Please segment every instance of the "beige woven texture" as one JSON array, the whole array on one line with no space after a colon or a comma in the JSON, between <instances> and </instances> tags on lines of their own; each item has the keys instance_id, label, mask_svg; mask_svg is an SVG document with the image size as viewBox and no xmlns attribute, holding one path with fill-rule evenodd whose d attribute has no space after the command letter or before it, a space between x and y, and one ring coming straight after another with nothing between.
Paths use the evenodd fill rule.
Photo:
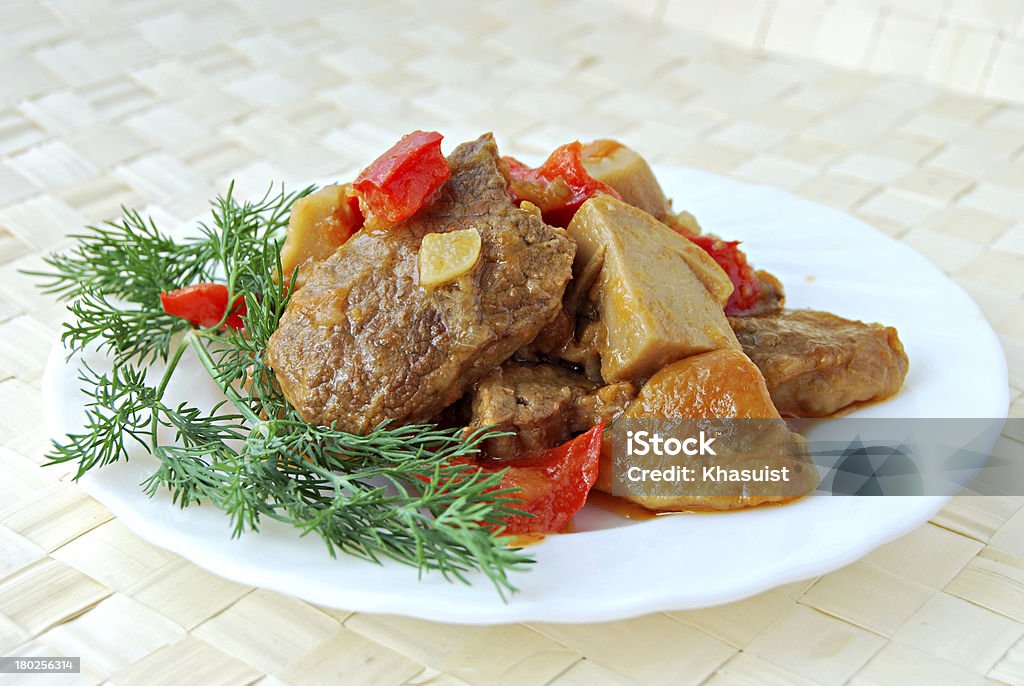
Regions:
<instances>
[{"instance_id":1,"label":"beige woven texture","mask_svg":"<svg viewBox=\"0 0 1024 686\"><path fill-rule=\"evenodd\" d=\"M779 54L809 58L836 66L916 77L964 93L1024 103L1024 0L717 0L713 2L689 2L685 0L616 0L620 5L645 16L741 46Z\"/></svg>"},{"instance_id":2,"label":"beige woven texture","mask_svg":"<svg viewBox=\"0 0 1024 686\"><path fill-rule=\"evenodd\" d=\"M542 154L565 140L603 136L620 137L657 162L687 165L782 188L852 213L923 252L972 293L1002 338L1010 364L1013 416L1024 416L1024 107L956 94L922 82L849 71L788 57L767 57L683 31L669 19L685 11L681 0L647 3L656 19L595 3L339 3L262 0L219 4L176 0L8 2L0 9L0 654L82 656L82 675L52 677L45 683L202 684L588 684L648 682L679 684L924 684L1024 683L1024 498L955 499L931 522L847 568L727 606L582 627L538 624L477 628L331 610L226 581L140 539L71 483L66 469L39 467L49 439L43 426L40 376L63 311L20 274L82 224L115 217L121 204L143 209L167 225L195 216L233 178L255 190L274 180L297 184L359 166L411 128L440 129L455 141L492 128L507 151ZM6 675L4 684L45 682Z\"/></svg>"}]
</instances>

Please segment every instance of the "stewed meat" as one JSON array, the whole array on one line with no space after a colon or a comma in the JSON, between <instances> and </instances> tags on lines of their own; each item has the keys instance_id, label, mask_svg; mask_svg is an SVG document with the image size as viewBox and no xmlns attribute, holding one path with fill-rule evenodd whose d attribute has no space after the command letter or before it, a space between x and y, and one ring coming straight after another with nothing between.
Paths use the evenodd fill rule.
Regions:
<instances>
[{"instance_id":1,"label":"stewed meat","mask_svg":"<svg viewBox=\"0 0 1024 686\"><path fill-rule=\"evenodd\" d=\"M756 307L753 312L749 313L743 316L773 314L782 311L785 303L785 292L782 284L776 276L764 270L757 270L756 274L760 288L760 296Z\"/></svg>"},{"instance_id":2,"label":"stewed meat","mask_svg":"<svg viewBox=\"0 0 1024 686\"><path fill-rule=\"evenodd\" d=\"M586 430L603 420L613 421L636 398L637 390L630 382L620 382L603 386L572 370L558 365L509 362L482 379L471 393L471 429L494 425L501 430L514 432L514 435L489 439L484 446L485 452L492 458L512 458L559 445L578 433Z\"/></svg>"},{"instance_id":3,"label":"stewed meat","mask_svg":"<svg viewBox=\"0 0 1024 686\"><path fill-rule=\"evenodd\" d=\"M832 415L856 403L886 399L899 391L908 370L908 359L895 328L848 320L829 313L807 310L786 310L775 314L750 317L730 317L729 322L735 331L744 351L762 372L774 404L782 414L799 417L823 417Z\"/></svg>"},{"instance_id":4,"label":"stewed meat","mask_svg":"<svg viewBox=\"0 0 1024 686\"><path fill-rule=\"evenodd\" d=\"M307 421L363 434L386 419L401 423L428 421L540 332L559 312L565 288L570 279L575 247L564 231L545 225L537 216L517 208L509 198L505 173L491 134L459 146L447 159L452 174L434 201L408 220L391 226L371 221L328 258L317 265L302 289L295 293L269 345L268 356L286 397ZM429 290L419 285L417 253L424 235L473 228L481 234L481 254L474 268L450 282Z\"/></svg>"}]
</instances>

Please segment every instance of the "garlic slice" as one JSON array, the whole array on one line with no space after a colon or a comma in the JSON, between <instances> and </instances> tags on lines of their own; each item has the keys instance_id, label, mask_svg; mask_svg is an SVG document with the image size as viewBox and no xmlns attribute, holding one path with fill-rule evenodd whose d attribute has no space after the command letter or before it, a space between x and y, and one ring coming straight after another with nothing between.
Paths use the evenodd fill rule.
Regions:
<instances>
[{"instance_id":1,"label":"garlic slice","mask_svg":"<svg viewBox=\"0 0 1024 686\"><path fill-rule=\"evenodd\" d=\"M420 285L426 288L433 288L451 281L471 270L479 258L481 250L481 238L479 232L473 228L443 233L431 233L424 236L421 243L418 259Z\"/></svg>"},{"instance_id":2,"label":"garlic slice","mask_svg":"<svg viewBox=\"0 0 1024 686\"><path fill-rule=\"evenodd\" d=\"M523 200L520 204L519 209L526 211L530 213L539 218L543 217L542 216L542 212L540 208L532 202L528 200Z\"/></svg>"}]
</instances>

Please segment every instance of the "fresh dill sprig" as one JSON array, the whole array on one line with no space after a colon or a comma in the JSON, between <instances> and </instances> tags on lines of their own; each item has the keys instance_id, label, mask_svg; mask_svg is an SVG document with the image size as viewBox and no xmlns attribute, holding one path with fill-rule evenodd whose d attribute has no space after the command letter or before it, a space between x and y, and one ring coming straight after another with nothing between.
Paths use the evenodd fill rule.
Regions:
<instances>
[{"instance_id":1,"label":"fresh dill sprig","mask_svg":"<svg viewBox=\"0 0 1024 686\"><path fill-rule=\"evenodd\" d=\"M50 255L43 260L51 267L51 271L27 273L46 279L40 286L43 291L69 300L90 292L145 306L154 303L161 293L201 279L207 267L208 260L202 253L205 247L201 242L179 243L160 231L151 219L143 218L137 211L124 209L124 215L119 221L86 227L85 232L68 236L78 242L68 253Z\"/></svg>"},{"instance_id":2,"label":"fresh dill sprig","mask_svg":"<svg viewBox=\"0 0 1024 686\"><path fill-rule=\"evenodd\" d=\"M504 519L519 512L515 494L501 488L502 473L484 473L468 461L494 432L482 430L467 436L459 429L442 429L433 425L381 426L362 436L306 423L285 399L266 360L267 343L291 297L293 279L283 278L278 248L293 203L313 189L292 193L270 191L259 201L238 202L231 188L213 203L211 224L200 224L197 237L176 241L158 230L153 221L128 210L121 221L87 229L68 253L45 258L49 269L38 273L45 291L67 301L72 315L61 336L71 354L89 347L105 353L113 363L110 373L81 366L82 392L87 396L84 429L55 443L48 457L52 463L77 463L76 479L90 470L127 459L134 445L157 457L159 465L142 486L151 496L164 488L179 507L208 503L227 513L235 535L258 530L266 517L321 536L332 556L340 552L376 562L388 557L465 583L474 569L484 572L502 595L514 589L508 574L533 562L502 535ZM209 280L227 284L230 302L245 297L244 330L191 328L185 321L163 313L159 293ZM194 355L225 394L224 400L209 412L165 397L168 384L184 354ZM159 379L151 378L152 364L164 363Z\"/></svg>"}]
</instances>

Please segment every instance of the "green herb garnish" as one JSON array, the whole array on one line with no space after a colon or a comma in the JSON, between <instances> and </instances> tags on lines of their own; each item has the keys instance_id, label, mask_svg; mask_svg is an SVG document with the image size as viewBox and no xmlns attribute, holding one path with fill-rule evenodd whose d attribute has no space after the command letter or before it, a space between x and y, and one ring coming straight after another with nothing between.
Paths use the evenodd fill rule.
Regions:
<instances>
[{"instance_id":1,"label":"green herb garnish","mask_svg":"<svg viewBox=\"0 0 1024 686\"><path fill-rule=\"evenodd\" d=\"M386 557L468 583L467 571L482 570L502 594L514 590L507 574L533 562L501 535L503 518L518 512L512 492L499 489L503 472L488 474L452 459L475 455L482 441L497 434L484 430L469 435L432 425L380 426L365 437L305 423L284 398L265 359L266 348L292 293L280 283L279 243L293 202L312 191L311 187L299 193L269 192L258 202L237 202L231 190L213 203L212 225L200 224L198 237L176 242L136 212L127 211L119 222L86 228L71 251L46 258L49 270L31 273L44 279L42 289L68 301L72 318L63 328L62 341L71 353L97 348L110 358L113 372L96 371L82 363L80 377L87 400L85 429L55 444L48 456L52 463L77 462L76 479L90 470L128 458L128 448L137 443L159 460L160 466L142 485L150 495L165 487L180 507L207 502L229 514L235 535L258 529L264 516L322 536L332 556L339 551L376 562ZM233 303L241 295L246 303L245 329L197 328L162 311L159 294L199 282L226 283ZM225 399L210 412L164 398L168 383L184 354L194 355L223 391Z\"/></svg>"}]
</instances>

